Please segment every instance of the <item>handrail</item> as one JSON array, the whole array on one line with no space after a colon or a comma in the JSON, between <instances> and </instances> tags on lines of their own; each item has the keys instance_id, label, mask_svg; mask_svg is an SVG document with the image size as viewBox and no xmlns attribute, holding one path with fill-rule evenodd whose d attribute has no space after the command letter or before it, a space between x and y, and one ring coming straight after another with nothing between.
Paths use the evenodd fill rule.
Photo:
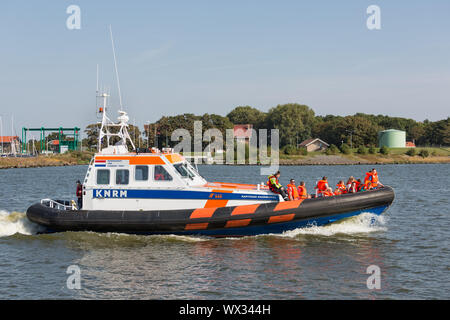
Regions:
<instances>
[{"instance_id":1,"label":"handrail","mask_svg":"<svg viewBox=\"0 0 450 320\"><path fill-rule=\"evenodd\" d=\"M70 205L67 205L51 199L42 199L40 203L51 208L53 208L59 210L66 210L64 211L73 210L78 210L78 209L74 201L72 201Z\"/></svg>"}]
</instances>

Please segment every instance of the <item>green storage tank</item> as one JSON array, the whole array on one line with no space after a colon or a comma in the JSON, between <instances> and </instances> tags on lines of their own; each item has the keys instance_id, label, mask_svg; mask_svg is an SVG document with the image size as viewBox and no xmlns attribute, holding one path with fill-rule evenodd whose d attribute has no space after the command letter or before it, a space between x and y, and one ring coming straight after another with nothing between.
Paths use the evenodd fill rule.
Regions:
<instances>
[{"instance_id":1,"label":"green storage tank","mask_svg":"<svg viewBox=\"0 0 450 320\"><path fill-rule=\"evenodd\" d=\"M379 148L380 147L385 146L389 148L405 148L406 146L406 132L404 131L392 129L387 129L389 130L380 131L378 135Z\"/></svg>"}]
</instances>

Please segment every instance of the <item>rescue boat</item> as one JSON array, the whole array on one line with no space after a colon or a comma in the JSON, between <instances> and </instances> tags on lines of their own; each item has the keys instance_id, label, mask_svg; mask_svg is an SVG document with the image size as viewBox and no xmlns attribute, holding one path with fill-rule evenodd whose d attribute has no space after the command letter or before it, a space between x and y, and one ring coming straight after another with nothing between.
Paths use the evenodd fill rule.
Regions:
<instances>
[{"instance_id":1,"label":"rescue boat","mask_svg":"<svg viewBox=\"0 0 450 320\"><path fill-rule=\"evenodd\" d=\"M44 199L28 208L27 213L28 219L46 228L46 232L83 231L149 234L200 235L222 237L280 233L302 227L314 225L321 226L365 212L381 215L394 201L394 190L386 185L376 190L292 201L285 201L281 196L270 191L266 185L219 182L208 182L183 156L168 149L158 150L154 148L145 152L135 148L127 130L128 115L123 111L119 111L118 122L112 122L106 115L106 94L102 94L104 105L99 111L102 115L102 119L97 152L89 164L83 185L82 205L79 209L75 201ZM130 145L134 152L127 151ZM114 140L120 140L113 144Z\"/></svg>"}]
</instances>

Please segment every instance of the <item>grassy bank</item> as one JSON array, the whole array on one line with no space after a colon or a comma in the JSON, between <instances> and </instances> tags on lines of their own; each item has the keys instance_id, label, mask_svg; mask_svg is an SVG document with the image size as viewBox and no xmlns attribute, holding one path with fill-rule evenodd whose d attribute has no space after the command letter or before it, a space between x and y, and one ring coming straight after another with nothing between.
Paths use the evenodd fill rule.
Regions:
<instances>
[{"instance_id":1,"label":"grassy bank","mask_svg":"<svg viewBox=\"0 0 450 320\"><path fill-rule=\"evenodd\" d=\"M13 168L27 168L36 167L59 166L82 165L89 163L94 153L90 152L69 152L64 154L46 155L41 155L34 157L10 157L0 158L0 169Z\"/></svg>"}]
</instances>

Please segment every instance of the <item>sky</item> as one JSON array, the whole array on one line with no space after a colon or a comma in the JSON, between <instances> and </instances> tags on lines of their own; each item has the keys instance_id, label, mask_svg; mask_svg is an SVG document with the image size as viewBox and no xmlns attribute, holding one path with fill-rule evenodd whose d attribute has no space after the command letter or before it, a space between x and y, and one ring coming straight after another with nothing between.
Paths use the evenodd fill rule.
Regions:
<instances>
[{"instance_id":1,"label":"sky","mask_svg":"<svg viewBox=\"0 0 450 320\"><path fill-rule=\"evenodd\" d=\"M186 113L216 113L224 116L237 106L248 105L266 111L279 104L290 103L307 104L318 115L351 115L359 112L411 118L420 121L427 119L434 121L447 118L450 112L450 0L422 1L411 0L281 1L233 1L178 1L28 0L1 0L0 7L0 112L3 135L11 134L11 117L14 121L14 133L20 136L22 127L84 127L99 120L96 116L96 66L99 65L100 85L111 92L110 117L116 118L119 102L109 30L112 25L124 109L129 113L130 123L142 126L146 121L155 122L161 117ZM367 26L369 5L377 5L380 9L380 30L370 30ZM66 23L70 15L66 11L71 4L80 7L80 29L68 29Z\"/></svg>"}]
</instances>

